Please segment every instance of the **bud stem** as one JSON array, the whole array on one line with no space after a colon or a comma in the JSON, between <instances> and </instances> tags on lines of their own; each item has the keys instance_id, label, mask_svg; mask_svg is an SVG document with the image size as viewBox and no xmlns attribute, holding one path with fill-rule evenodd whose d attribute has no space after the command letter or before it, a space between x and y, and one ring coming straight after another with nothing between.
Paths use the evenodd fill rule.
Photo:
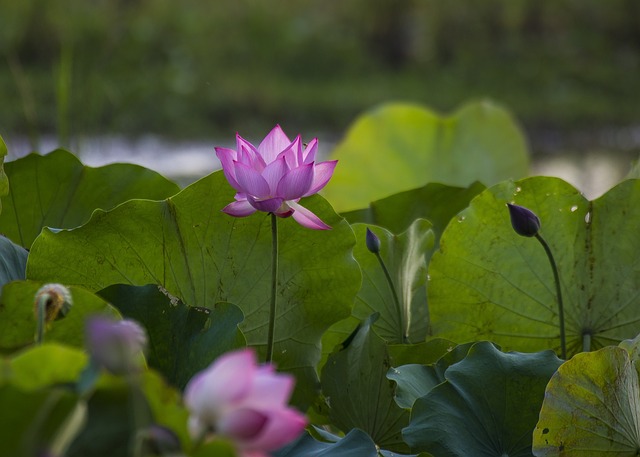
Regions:
<instances>
[{"instance_id":1,"label":"bud stem","mask_svg":"<svg viewBox=\"0 0 640 457\"><path fill-rule=\"evenodd\" d=\"M400 342L404 343L408 343L408 331L405 331L404 326L404 322L402 308L400 304L399 300L394 284L387 268L379 252L376 252L375 254L384 273L388 283L391 290L395 305L400 333Z\"/></svg>"},{"instance_id":2,"label":"bud stem","mask_svg":"<svg viewBox=\"0 0 640 457\"><path fill-rule=\"evenodd\" d=\"M42 344L44 340L44 336L46 329L47 321L46 323L47 305L51 298L48 293L44 293L37 297L36 309L37 319L36 328L35 343L38 345Z\"/></svg>"},{"instance_id":3,"label":"bud stem","mask_svg":"<svg viewBox=\"0 0 640 457\"><path fill-rule=\"evenodd\" d=\"M278 238L277 217L274 213L270 213L271 217L272 239L272 264L271 268L272 276L272 284L270 305L268 329L267 342L266 363L271 363L273 356L274 338L275 330L276 308L277 285L278 273Z\"/></svg>"},{"instance_id":4,"label":"bud stem","mask_svg":"<svg viewBox=\"0 0 640 457\"><path fill-rule=\"evenodd\" d=\"M556 289L556 293L559 315L560 336L561 348L561 356L563 360L566 360L566 342L565 329L563 303L561 292L561 287L557 267L553 256L549 246L538 232L534 236L542 245L547 255L553 272Z\"/></svg>"}]
</instances>

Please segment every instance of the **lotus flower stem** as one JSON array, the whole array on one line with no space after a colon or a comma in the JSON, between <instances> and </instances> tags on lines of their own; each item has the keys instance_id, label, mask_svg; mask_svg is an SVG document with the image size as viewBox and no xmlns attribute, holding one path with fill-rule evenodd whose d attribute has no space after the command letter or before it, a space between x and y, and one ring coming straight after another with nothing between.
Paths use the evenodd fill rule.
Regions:
<instances>
[{"instance_id":1,"label":"lotus flower stem","mask_svg":"<svg viewBox=\"0 0 640 457\"><path fill-rule=\"evenodd\" d=\"M267 342L266 363L271 363L273 356L274 337L275 331L276 307L278 271L278 238L277 217L275 213L270 213L271 218L272 238L272 264L271 268L272 278L272 283L268 329Z\"/></svg>"},{"instance_id":2,"label":"lotus flower stem","mask_svg":"<svg viewBox=\"0 0 640 457\"><path fill-rule=\"evenodd\" d=\"M379 252L376 252L375 254L379 262L384 273L392 293L396 309L397 316L398 320L398 324L400 331L400 342L407 343L408 337L404 329L404 324L402 308L400 304L399 300L394 284L387 268Z\"/></svg>"},{"instance_id":3,"label":"lotus flower stem","mask_svg":"<svg viewBox=\"0 0 640 457\"><path fill-rule=\"evenodd\" d=\"M590 332L587 332L583 333L583 352L590 352L591 350L591 338L592 336Z\"/></svg>"},{"instance_id":4,"label":"lotus flower stem","mask_svg":"<svg viewBox=\"0 0 640 457\"><path fill-rule=\"evenodd\" d=\"M547 255L553 272L556 289L556 294L558 306L560 331L561 353L562 359L566 360L566 342L565 329L563 303L561 292L561 287L557 267L553 256L549 246L538 232L534 236L542 245Z\"/></svg>"}]
</instances>

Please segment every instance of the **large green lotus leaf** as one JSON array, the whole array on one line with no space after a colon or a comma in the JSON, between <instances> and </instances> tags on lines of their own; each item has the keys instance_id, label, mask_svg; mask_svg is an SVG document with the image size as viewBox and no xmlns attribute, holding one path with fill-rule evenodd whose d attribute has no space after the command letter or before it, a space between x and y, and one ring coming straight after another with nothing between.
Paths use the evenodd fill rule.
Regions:
<instances>
[{"instance_id":1,"label":"large green lotus leaf","mask_svg":"<svg viewBox=\"0 0 640 457\"><path fill-rule=\"evenodd\" d=\"M33 344L36 331L36 318L34 312L34 298L37 292L45 283L33 281L14 281L4 286L0 303L0 352L11 352L29 345ZM105 301L84 288L72 286L69 289L73 302L73 306L68 314L64 317L49 323L45 336L45 341L55 341L78 347L82 347L84 343L84 330L85 320L88 316L96 314L106 314L118 318L120 313Z\"/></svg>"},{"instance_id":2,"label":"large green lotus leaf","mask_svg":"<svg viewBox=\"0 0 640 457\"><path fill-rule=\"evenodd\" d=\"M29 248L44 226L56 228L73 228L86 222L96 208L108 210L125 201L133 198L154 199L161 199L172 195L179 191L178 186L155 172L133 164L112 164L97 168L85 166L70 152L58 149L44 156L33 154L6 164L6 171L11 181L11 188L9 193L3 200L5 210L0 216L0 232L22 246Z\"/></svg>"},{"instance_id":3,"label":"large green lotus leaf","mask_svg":"<svg viewBox=\"0 0 640 457\"><path fill-rule=\"evenodd\" d=\"M11 359L5 359L0 376L0 438L2 444L2 455L21 457L32 457L52 445L63 430L67 429L70 433L81 425L86 407L70 387L87 363L87 356L80 350L54 344L44 344L17 354Z\"/></svg>"},{"instance_id":4,"label":"large green lotus leaf","mask_svg":"<svg viewBox=\"0 0 640 457\"><path fill-rule=\"evenodd\" d=\"M377 457L378 453L376 446L370 437L365 433L358 429L352 429L342 438L336 437L327 442L319 441L315 439L309 434L305 433L295 441L274 453L274 457L350 457L354 456L363 457ZM329 435L325 433L323 436Z\"/></svg>"},{"instance_id":5,"label":"large green lotus leaf","mask_svg":"<svg viewBox=\"0 0 640 457\"><path fill-rule=\"evenodd\" d=\"M322 390L329 408L329 417L332 423L344 432L357 428L367 433L379 447L397 452L409 450L401 438L401 429L408 424L409 414L395 404L394 397L394 385L386 378L386 374L391 365L385 342L373 332L372 325L376 316L372 316L362 323L338 351L330 355L322 370L321 382Z\"/></svg>"},{"instance_id":6,"label":"large green lotus leaf","mask_svg":"<svg viewBox=\"0 0 640 457\"><path fill-rule=\"evenodd\" d=\"M472 198L476 196L486 188L483 184L476 182L467 187L459 187L449 186L437 183L430 183L422 187L403 192L372 202L367 208L348 212L341 214L351 223L361 222L381 226L395 233L401 233L409 228L413 221L420 218L430 221L437 238L441 235L449 221L460 211L467 207Z\"/></svg>"},{"instance_id":7,"label":"large green lotus leaf","mask_svg":"<svg viewBox=\"0 0 640 457\"><path fill-rule=\"evenodd\" d=\"M56 438L65 433L72 433L80 427L86 410L85 404L73 391L59 387L27 392L13 385L0 386L0 439L2 443L1 455L15 457L29 457L55 454L44 454L44 450L55 446Z\"/></svg>"},{"instance_id":8,"label":"large green lotus leaf","mask_svg":"<svg viewBox=\"0 0 640 457\"><path fill-rule=\"evenodd\" d=\"M370 202L433 182L465 187L476 181L491 185L509 178L516 179L528 175L528 154L524 136L509 113L502 108L488 101L467 104L450 116L443 117L421 106L409 104L389 104L381 106L360 116L349 129L344 140L332 152L332 158L341 160L331 181L324 190L324 194L339 212L366 207Z\"/></svg>"},{"instance_id":9,"label":"large green lotus leaf","mask_svg":"<svg viewBox=\"0 0 640 457\"><path fill-rule=\"evenodd\" d=\"M25 272L28 254L27 250L17 245L7 238L3 236L0 236L0 288L11 281L25 279Z\"/></svg>"},{"instance_id":10,"label":"large green lotus leaf","mask_svg":"<svg viewBox=\"0 0 640 457\"><path fill-rule=\"evenodd\" d=\"M8 152L6 145L4 141L0 135L0 197L3 197L7 195L9 191L9 183L4 167L4 160ZM0 199L0 215L2 212L2 202Z\"/></svg>"},{"instance_id":11,"label":"large green lotus leaf","mask_svg":"<svg viewBox=\"0 0 640 457\"><path fill-rule=\"evenodd\" d=\"M409 364L432 364L436 362L444 356L452 351L456 350L457 345L449 340L438 338L433 338L426 341L415 344L394 344L388 345L388 351L391 357L393 367Z\"/></svg>"},{"instance_id":12,"label":"large green lotus leaf","mask_svg":"<svg viewBox=\"0 0 640 457\"><path fill-rule=\"evenodd\" d=\"M419 398L424 396L435 387L446 380L445 373L448 367L464 359L473 343L466 343L468 344L459 345L451 349L440 357L436 362L426 365L413 363L392 368L388 372L386 376L397 384L395 399L397 404L401 407L407 409L411 409L415 401Z\"/></svg>"},{"instance_id":13,"label":"large green lotus leaf","mask_svg":"<svg viewBox=\"0 0 640 457\"><path fill-rule=\"evenodd\" d=\"M493 457L498 456L531 457L531 438L543 400L545 386L561 362L551 351L527 354L523 353L504 353L488 342L480 342L473 346L464 360L449 367L445 373L447 381L436 386L414 403L411 415L411 423L403 432L403 436L413 451L420 450L427 451L438 457Z\"/></svg>"},{"instance_id":14,"label":"large green lotus leaf","mask_svg":"<svg viewBox=\"0 0 640 457\"><path fill-rule=\"evenodd\" d=\"M134 319L146 327L149 342L146 357L149 366L161 372L169 382L182 389L195 373L206 368L213 360L224 353L246 345L244 337L238 328L238 324L244 319L238 307L228 303L217 303L210 308L189 307L177 299L169 297L159 289L157 285L138 286L122 285L113 285L99 292L100 296L114 305L125 317Z\"/></svg>"},{"instance_id":15,"label":"large green lotus leaf","mask_svg":"<svg viewBox=\"0 0 640 457\"><path fill-rule=\"evenodd\" d=\"M637 456L640 451L640 388L637 361L633 361L628 351L619 347L607 347L594 352L578 354L561 366L551 379L547 387L538 423L533 434L533 454L539 457L563 456L568 457L628 457Z\"/></svg>"},{"instance_id":16,"label":"large green lotus leaf","mask_svg":"<svg viewBox=\"0 0 640 457\"><path fill-rule=\"evenodd\" d=\"M54 343L48 343L30 348L13 356L7 367L8 371L0 381L8 381L26 391L32 391L56 384L67 384L75 381L88 362L88 357L82 350Z\"/></svg>"},{"instance_id":17,"label":"large green lotus leaf","mask_svg":"<svg viewBox=\"0 0 640 457\"><path fill-rule=\"evenodd\" d=\"M212 307L215 303L225 301L238 305L246 317L240 327L250 345L265 352L271 283L271 227L269 215L261 212L245 218L233 218L221 212L221 208L233 200L234 191L227 183L222 172L217 172L196 182L175 196L163 201L131 200L108 212L96 211L88 223L74 230L52 231L45 229L32 246L27 267L27 277L59 281L69 284L81 284L92 290L99 290L113 284L147 285L156 283L189 306ZM353 301L361 282L360 270L351 253L356 240L349 224L335 213L321 196L311 196L302 203L334 228L327 231L313 231L300 226L292 218L278 219L280 236L278 303L274 357L280 369L291 371L298 376L298 394L305 392L307 400L315 396L317 377L315 367L320 358L320 337L331 324L350 315Z\"/></svg>"},{"instance_id":18,"label":"large green lotus leaf","mask_svg":"<svg viewBox=\"0 0 640 457\"><path fill-rule=\"evenodd\" d=\"M541 234L550 246L558 266L564 305L568 354L573 354L583 349L598 348L635 336L640 331L640 239L637 235L640 217L637 207L640 202L640 180L626 180L595 201L589 202L574 188L558 178L533 177L517 182L502 183L480 194L447 228L441 239L440 250L433 255L430 266L429 300L433 334L459 342L489 338L507 349L530 351L559 347L559 322L553 273L544 249L536 239L518 236L512 229L506 203L512 202L532 209L541 219Z\"/></svg>"},{"instance_id":19,"label":"large green lotus leaf","mask_svg":"<svg viewBox=\"0 0 640 457\"><path fill-rule=\"evenodd\" d=\"M104 374L88 401L88 415L86 425L73 442L66 456L71 457L81 457L86 456L99 457L130 456L131 442L135 428L156 425L169 428L176 434L183 445L189 446L190 441L187 431L188 412L182 405L180 393L166 384L160 375L153 371L145 371L138 378L139 384L131 386L125 379Z\"/></svg>"},{"instance_id":20,"label":"large green lotus leaf","mask_svg":"<svg viewBox=\"0 0 640 457\"><path fill-rule=\"evenodd\" d=\"M425 340L429 329L429 319L426 293L427 271L426 263L434 247L434 234L428 221L417 219L407 231L397 236L380 227L369 227L364 224L354 224L352 227L356 235L357 241L353 254L360 265L363 275L362 287L358 293L352 315L362 321L375 312L381 317L373 324L377 334L390 343L417 343ZM393 282L399 303L396 304L391 287L376 255L370 252L366 245L366 233L368 227L380 240L380 254Z\"/></svg>"}]
</instances>

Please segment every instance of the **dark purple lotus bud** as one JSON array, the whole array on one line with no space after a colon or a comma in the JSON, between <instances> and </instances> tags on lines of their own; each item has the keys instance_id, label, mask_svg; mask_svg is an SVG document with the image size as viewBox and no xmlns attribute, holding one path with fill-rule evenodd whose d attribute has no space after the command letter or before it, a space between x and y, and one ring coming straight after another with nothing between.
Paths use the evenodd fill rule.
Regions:
<instances>
[{"instance_id":1,"label":"dark purple lotus bud","mask_svg":"<svg viewBox=\"0 0 640 457\"><path fill-rule=\"evenodd\" d=\"M507 204L509 209L512 226L516 233L522 236L529 237L535 236L538 232L541 225L538 216L530 210L524 207L508 203Z\"/></svg>"},{"instance_id":2,"label":"dark purple lotus bud","mask_svg":"<svg viewBox=\"0 0 640 457\"><path fill-rule=\"evenodd\" d=\"M366 236L366 245L369 251L377 255L380 251L380 239L368 228L367 227Z\"/></svg>"}]
</instances>

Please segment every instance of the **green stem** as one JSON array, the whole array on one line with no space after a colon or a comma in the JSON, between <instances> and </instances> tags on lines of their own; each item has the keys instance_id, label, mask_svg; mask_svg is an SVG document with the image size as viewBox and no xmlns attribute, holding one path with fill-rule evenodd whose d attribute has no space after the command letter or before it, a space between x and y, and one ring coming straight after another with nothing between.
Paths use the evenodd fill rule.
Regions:
<instances>
[{"instance_id":1,"label":"green stem","mask_svg":"<svg viewBox=\"0 0 640 457\"><path fill-rule=\"evenodd\" d=\"M591 350L591 333L587 332L586 332L584 333L583 334L583 352L590 352Z\"/></svg>"},{"instance_id":2,"label":"green stem","mask_svg":"<svg viewBox=\"0 0 640 457\"><path fill-rule=\"evenodd\" d=\"M384 273L392 293L396 309L398 324L400 331L400 342L405 343L407 342L408 338L407 332L404 331L404 328L402 308L393 282L388 270L382 258L379 253L375 253L376 256Z\"/></svg>"},{"instance_id":3,"label":"green stem","mask_svg":"<svg viewBox=\"0 0 640 457\"><path fill-rule=\"evenodd\" d=\"M276 309L277 284L278 268L278 240L277 217L274 213L270 213L271 217L272 239L272 284L270 306L267 342L266 363L270 363L273 357L274 337L275 331Z\"/></svg>"},{"instance_id":4,"label":"green stem","mask_svg":"<svg viewBox=\"0 0 640 457\"><path fill-rule=\"evenodd\" d=\"M47 304L50 299L50 295L45 293L39 296L36 304L37 316L35 343L38 345L42 344L44 340L44 336L46 328L46 322Z\"/></svg>"},{"instance_id":5,"label":"green stem","mask_svg":"<svg viewBox=\"0 0 640 457\"><path fill-rule=\"evenodd\" d=\"M548 257L553 272L556 289L556 293L559 313L560 329L561 351L561 355L562 359L566 360L566 342L565 329L563 303L561 292L561 287L557 267L551 251L548 245L538 232L535 236L537 240L541 243Z\"/></svg>"}]
</instances>

